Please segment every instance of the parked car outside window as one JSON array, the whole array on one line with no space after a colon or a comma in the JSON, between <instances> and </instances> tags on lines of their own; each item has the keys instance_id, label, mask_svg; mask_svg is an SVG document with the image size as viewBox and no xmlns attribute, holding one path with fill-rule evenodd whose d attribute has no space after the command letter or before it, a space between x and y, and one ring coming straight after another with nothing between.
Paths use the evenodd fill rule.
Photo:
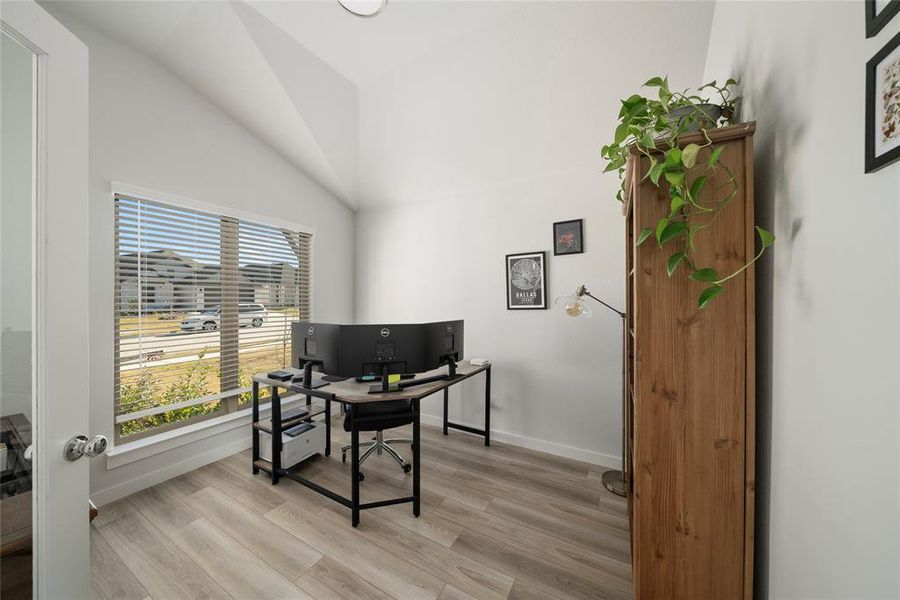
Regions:
<instances>
[{"instance_id":1,"label":"parked car outside window","mask_svg":"<svg viewBox=\"0 0 900 600\"><path fill-rule=\"evenodd\" d=\"M215 331L220 327L221 315L221 306L215 306L201 311L188 313L180 325L180 329L187 332L194 331ZM250 326L259 328L263 325L267 316L267 310L262 304L239 304L238 310L239 326L244 327Z\"/></svg>"}]
</instances>

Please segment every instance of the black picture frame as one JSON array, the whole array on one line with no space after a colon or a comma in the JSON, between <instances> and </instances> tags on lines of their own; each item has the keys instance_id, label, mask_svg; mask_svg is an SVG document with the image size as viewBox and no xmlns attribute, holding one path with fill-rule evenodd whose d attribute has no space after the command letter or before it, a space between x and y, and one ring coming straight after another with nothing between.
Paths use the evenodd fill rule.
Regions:
<instances>
[{"instance_id":1,"label":"black picture frame","mask_svg":"<svg viewBox=\"0 0 900 600\"><path fill-rule=\"evenodd\" d=\"M584 236L583 219L575 219L573 220L562 221L553 223L553 250L554 256L577 254L584 253ZM569 235L573 236L572 240L568 241L564 236Z\"/></svg>"},{"instance_id":2,"label":"black picture frame","mask_svg":"<svg viewBox=\"0 0 900 600\"><path fill-rule=\"evenodd\" d=\"M876 76L878 66L893 52L900 46L900 33L898 33L877 53L866 63L866 87L865 132L865 173L872 173L900 159L900 145L876 156L876 142L875 137L878 95Z\"/></svg>"},{"instance_id":3,"label":"black picture frame","mask_svg":"<svg viewBox=\"0 0 900 600\"><path fill-rule=\"evenodd\" d=\"M893 17L900 13L900 0L890 0L886 7L879 13L876 12L876 0L865 0L864 5L865 11L866 37L869 38L876 36Z\"/></svg>"},{"instance_id":4,"label":"black picture frame","mask_svg":"<svg viewBox=\"0 0 900 600\"><path fill-rule=\"evenodd\" d=\"M547 309L547 270L546 251L509 254L505 256L506 270L506 282L507 310L542 310ZM534 282L530 280L537 275L538 280ZM521 283L513 283L516 278Z\"/></svg>"}]
</instances>

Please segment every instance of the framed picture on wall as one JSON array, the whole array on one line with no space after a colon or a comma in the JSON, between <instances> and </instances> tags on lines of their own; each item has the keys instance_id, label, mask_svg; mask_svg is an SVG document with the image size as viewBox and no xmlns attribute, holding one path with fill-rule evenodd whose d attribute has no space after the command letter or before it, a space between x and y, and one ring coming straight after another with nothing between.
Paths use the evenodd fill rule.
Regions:
<instances>
[{"instance_id":1,"label":"framed picture on wall","mask_svg":"<svg viewBox=\"0 0 900 600\"><path fill-rule=\"evenodd\" d=\"M564 221L553 223L554 249L554 255L580 254L584 252L583 218L574 220Z\"/></svg>"},{"instance_id":2,"label":"framed picture on wall","mask_svg":"<svg viewBox=\"0 0 900 600\"><path fill-rule=\"evenodd\" d=\"M900 12L900 0L865 0L864 4L866 13L866 37L871 38L878 34L890 20Z\"/></svg>"},{"instance_id":3,"label":"framed picture on wall","mask_svg":"<svg viewBox=\"0 0 900 600\"><path fill-rule=\"evenodd\" d=\"M506 255L506 270L507 306L508 310L547 309L546 280L546 268L545 251Z\"/></svg>"},{"instance_id":4,"label":"framed picture on wall","mask_svg":"<svg viewBox=\"0 0 900 600\"><path fill-rule=\"evenodd\" d=\"M900 33L898 33L874 56L866 63L865 167L865 173L874 172L900 159Z\"/></svg>"}]
</instances>

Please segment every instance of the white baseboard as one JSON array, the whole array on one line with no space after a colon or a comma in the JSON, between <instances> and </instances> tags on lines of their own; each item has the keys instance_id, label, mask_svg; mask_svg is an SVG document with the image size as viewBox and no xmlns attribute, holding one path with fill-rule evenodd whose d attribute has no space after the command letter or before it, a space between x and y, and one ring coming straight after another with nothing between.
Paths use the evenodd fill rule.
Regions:
<instances>
[{"instance_id":1,"label":"white baseboard","mask_svg":"<svg viewBox=\"0 0 900 600\"><path fill-rule=\"evenodd\" d=\"M597 452L524 436L517 434L491 429L491 439L520 447L539 451L558 456L613 469L621 467L621 457ZM442 417L422 413L422 423L442 427ZM479 428L481 426L471 425L473 427Z\"/></svg>"},{"instance_id":2,"label":"white baseboard","mask_svg":"<svg viewBox=\"0 0 900 600\"><path fill-rule=\"evenodd\" d=\"M249 448L251 443L250 435L208 451L129 480L119 484L91 494L91 499L96 506L100 507L142 490L148 488L226 457Z\"/></svg>"}]
</instances>

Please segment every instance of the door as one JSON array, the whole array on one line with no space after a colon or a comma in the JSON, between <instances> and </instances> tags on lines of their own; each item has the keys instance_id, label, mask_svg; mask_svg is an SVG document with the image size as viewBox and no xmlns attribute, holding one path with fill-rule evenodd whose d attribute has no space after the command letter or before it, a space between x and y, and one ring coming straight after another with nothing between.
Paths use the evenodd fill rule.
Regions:
<instances>
[{"instance_id":1,"label":"door","mask_svg":"<svg viewBox=\"0 0 900 600\"><path fill-rule=\"evenodd\" d=\"M64 458L64 448L71 437L87 433L89 410L88 383L89 356L88 337L88 49L38 5L30 1L0 2L2 124L0 242L0 408L2 467L3 579L18 583L15 591L4 590L3 597L88 598L90 594L89 471L86 459L71 461ZM10 522L17 525L15 532L8 531Z\"/></svg>"}]
</instances>

